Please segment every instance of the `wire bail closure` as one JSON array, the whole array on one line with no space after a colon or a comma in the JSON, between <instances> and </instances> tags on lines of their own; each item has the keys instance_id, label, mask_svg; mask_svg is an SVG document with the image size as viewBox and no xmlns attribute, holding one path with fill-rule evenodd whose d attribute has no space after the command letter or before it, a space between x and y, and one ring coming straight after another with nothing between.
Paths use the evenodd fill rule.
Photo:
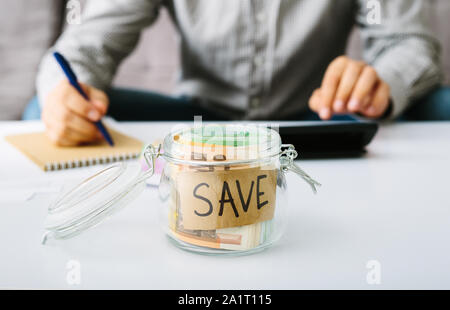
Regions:
<instances>
[{"instance_id":1,"label":"wire bail closure","mask_svg":"<svg viewBox=\"0 0 450 310\"><path fill-rule=\"evenodd\" d=\"M282 144L281 147L282 149L285 148L280 155L280 169L285 172L292 171L298 175L306 182L309 184L314 194L318 193L317 192L317 186L321 186L320 183L313 179L294 162L298 155L298 153L295 149L294 145L290 144Z\"/></svg>"},{"instance_id":2,"label":"wire bail closure","mask_svg":"<svg viewBox=\"0 0 450 310\"><path fill-rule=\"evenodd\" d=\"M148 170L143 173L138 182L148 178L152 176L154 174L155 166L155 161L160 155L161 157L161 144L159 144L157 148L153 144L149 144L144 148L143 155L143 156L149 168Z\"/></svg>"}]
</instances>

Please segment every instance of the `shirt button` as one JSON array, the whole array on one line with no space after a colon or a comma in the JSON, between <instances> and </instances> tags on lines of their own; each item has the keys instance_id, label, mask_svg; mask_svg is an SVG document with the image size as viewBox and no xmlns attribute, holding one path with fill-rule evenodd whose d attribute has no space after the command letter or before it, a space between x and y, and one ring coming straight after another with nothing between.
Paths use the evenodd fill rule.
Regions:
<instances>
[{"instance_id":1,"label":"shirt button","mask_svg":"<svg viewBox=\"0 0 450 310\"><path fill-rule=\"evenodd\" d=\"M251 99L250 104L252 108L258 108L260 105L260 99L255 97Z\"/></svg>"}]
</instances>

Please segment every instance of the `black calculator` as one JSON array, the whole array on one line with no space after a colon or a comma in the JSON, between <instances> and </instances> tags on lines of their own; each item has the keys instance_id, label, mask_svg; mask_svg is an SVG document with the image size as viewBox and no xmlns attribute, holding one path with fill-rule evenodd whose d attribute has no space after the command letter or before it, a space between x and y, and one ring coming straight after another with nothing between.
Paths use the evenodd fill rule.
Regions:
<instances>
[{"instance_id":1,"label":"black calculator","mask_svg":"<svg viewBox=\"0 0 450 310\"><path fill-rule=\"evenodd\" d=\"M378 123L370 121L313 121L309 122L299 121L280 122L279 132L283 142L287 144L293 144L300 155L299 158L319 158L356 157L363 156L366 152L366 147L372 140L375 136L378 130Z\"/></svg>"}]
</instances>

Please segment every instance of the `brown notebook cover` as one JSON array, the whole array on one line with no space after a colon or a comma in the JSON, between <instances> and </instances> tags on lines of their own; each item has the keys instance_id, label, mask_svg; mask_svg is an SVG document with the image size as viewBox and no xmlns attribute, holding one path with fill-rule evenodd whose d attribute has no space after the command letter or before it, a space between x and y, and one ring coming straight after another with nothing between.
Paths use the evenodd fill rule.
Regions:
<instances>
[{"instance_id":1,"label":"brown notebook cover","mask_svg":"<svg viewBox=\"0 0 450 310\"><path fill-rule=\"evenodd\" d=\"M5 139L11 144L18 149L45 171L65 169L73 168L117 161L138 157L143 146L142 142L134 138L130 137L108 128L114 143L113 147L109 146L105 140L97 144L85 145L74 147L60 147L53 144L49 139L44 132L31 133L6 136Z\"/></svg>"}]
</instances>

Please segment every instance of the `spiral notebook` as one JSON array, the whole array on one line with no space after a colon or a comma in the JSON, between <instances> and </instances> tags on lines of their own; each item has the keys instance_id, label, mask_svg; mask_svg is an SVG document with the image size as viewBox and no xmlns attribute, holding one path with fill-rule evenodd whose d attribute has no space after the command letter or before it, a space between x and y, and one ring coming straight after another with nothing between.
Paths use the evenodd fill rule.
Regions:
<instances>
[{"instance_id":1,"label":"spiral notebook","mask_svg":"<svg viewBox=\"0 0 450 310\"><path fill-rule=\"evenodd\" d=\"M53 144L48 138L44 132L22 134L6 136L5 139L45 171L67 169L104 163L119 161L138 157L143 146L143 142L108 128L114 142L114 147L109 146L106 141L100 142L98 144L73 147L59 147Z\"/></svg>"}]
</instances>

